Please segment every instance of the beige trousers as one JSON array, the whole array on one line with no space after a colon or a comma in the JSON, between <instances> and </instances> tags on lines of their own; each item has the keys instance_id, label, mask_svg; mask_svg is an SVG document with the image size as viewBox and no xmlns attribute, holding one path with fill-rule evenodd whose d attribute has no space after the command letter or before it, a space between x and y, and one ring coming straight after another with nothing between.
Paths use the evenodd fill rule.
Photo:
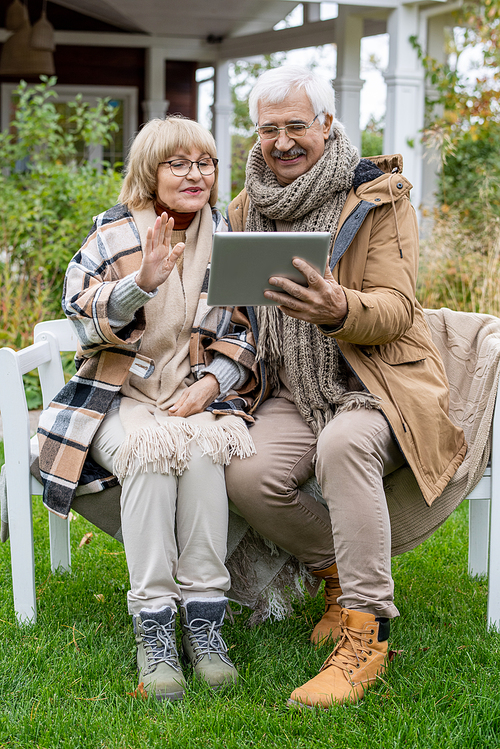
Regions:
<instances>
[{"instance_id":1,"label":"beige trousers","mask_svg":"<svg viewBox=\"0 0 500 749\"><path fill-rule=\"evenodd\" d=\"M325 427L317 441L291 401L283 397L269 398L258 410L256 424L250 429L258 454L244 460L236 459L225 469L228 495L248 522L260 533L294 555L313 571L325 569L336 561L343 593L340 602L344 607L391 618L399 615L393 601L394 589L391 572L391 537L389 516L382 478L402 465L404 458L393 438L386 420L378 410L361 409L340 414ZM313 475L314 469L328 508L297 488Z\"/></svg>"},{"instance_id":2,"label":"beige trousers","mask_svg":"<svg viewBox=\"0 0 500 749\"><path fill-rule=\"evenodd\" d=\"M196 445L191 445L192 456L187 470L180 476L160 474L150 471L126 477L122 484L121 501L122 532L130 579L130 589L127 596L129 613L138 613L142 609L157 610L168 604L175 612L178 602L194 597L219 597L230 588L230 578L224 563L227 545L228 507L223 466L215 465L209 456L204 456ZM112 472L114 455L126 437L117 409L107 414L97 432L91 446L90 455L99 464Z\"/></svg>"}]
</instances>

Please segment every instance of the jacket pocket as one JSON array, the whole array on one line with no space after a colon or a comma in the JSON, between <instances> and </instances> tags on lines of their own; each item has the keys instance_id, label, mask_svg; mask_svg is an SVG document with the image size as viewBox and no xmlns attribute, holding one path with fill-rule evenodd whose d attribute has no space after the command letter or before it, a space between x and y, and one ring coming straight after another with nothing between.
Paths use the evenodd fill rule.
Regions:
<instances>
[{"instance_id":1,"label":"jacket pocket","mask_svg":"<svg viewBox=\"0 0 500 749\"><path fill-rule=\"evenodd\" d=\"M426 350L416 345L412 345L400 340L377 346L378 352L381 359L387 364L391 366L397 366L403 364L408 364L420 362L426 359Z\"/></svg>"}]
</instances>

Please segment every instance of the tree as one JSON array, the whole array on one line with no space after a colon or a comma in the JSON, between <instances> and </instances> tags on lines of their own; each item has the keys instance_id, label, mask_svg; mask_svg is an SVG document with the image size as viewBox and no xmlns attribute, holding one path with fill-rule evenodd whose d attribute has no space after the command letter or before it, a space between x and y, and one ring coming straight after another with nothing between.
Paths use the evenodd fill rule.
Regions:
<instances>
[{"instance_id":1,"label":"tree","mask_svg":"<svg viewBox=\"0 0 500 749\"><path fill-rule=\"evenodd\" d=\"M500 0L483 0L476 2L466 2L456 16L457 27L450 42L448 59L443 63L424 55L414 39L428 77L436 95L427 103L429 124L424 131L424 141L439 148L442 162L441 176L438 196L445 211L456 210L471 228L485 221L485 216L500 217L499 187L500 179ZM464 72L462 61L473 50L478 60Z\"/></svg>"}]
</instances>

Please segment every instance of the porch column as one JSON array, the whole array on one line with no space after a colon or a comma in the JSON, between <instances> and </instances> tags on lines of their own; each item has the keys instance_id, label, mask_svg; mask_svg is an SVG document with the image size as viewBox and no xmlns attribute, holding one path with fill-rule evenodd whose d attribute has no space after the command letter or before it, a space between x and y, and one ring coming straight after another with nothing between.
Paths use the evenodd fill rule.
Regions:
<instances>
[{"instance_id":1,"label":"porch column","mask_svg":"<svg viewBox=\"0 0 500 749\"><path fill-rule=\"evenodd\" d=\"M337 52L337 62L336 77L333 82L336 94L337 117L344 125L350 139L357 148L361 151L360 108L360 93L364 83L360 76L360 63L361 41L363 30L363 21L361 17L349 15L347 6L339 5L335 29L335 40Z\"/></svg>"},{"instance_id":2,"label":"porch column","mask_svg":"<svg viewBox=\"0 0 500 749\"><path fill-rule=\"evenodd\" d=\"M169 101L165 99L166 78L165 77L165 48L151 47L146 50L145 89L146 98L142 103L145 121L148 121L154 118L164 118L168 109Z\"/></svg>"},{"instance_id":3,"label":"porch column","mask_svg":"<svg viewBox=\"0 0 500 749\"><path fill-rule=\"evenodd\" d=\"M423 150L422 179L422 209L421 234L425 235L430 232L433 222L433 210L435 203L435 194L437 190L439 174L441 167L441 156L439 147L435 145L424 145ZM420 42L428 54L440 62L444 62L446 57L446 30L453 25L453 20L450 14L446 13L427 18L423 15L421 27L423 37ZM425 85L425 97L429 100L434 100L438 97L435 89L427 79ZM443 112L434 108L433 113L439 114ZM426 28L422 28L425 24Z\"/></svg>"},{"instance_id":4,"label":"porch column","mask_svg":"<svg viewBox=\"0 0 500 749\"><path fill-rule=\"evenodd\" d=\"M230 130L233 107L231 101L229 74L229 60L216 63L215 70L214 117L214 135L216 142L219 161L219 203L224 206L231 200L231 135Z\"/></svg>"},{"instance_id":5,"label":"porch column","mask_svg":"<svg viewBox=\"0 0 500 749\"><path fill-rule=\"evenodd\" d=\"M412 202L416 208L420 208L422 193L422 147L421 140L424 121L424 73L416 52L409 39L418 30L419 14L417 5L397 7L388 18L387 30L390 36L389 45L389 66L384 76L387 86L387 103L384 139L384 150L386 154L399 153L403 155L404 173L414 186L411 194Z\"/></svg>"}]
</instances>

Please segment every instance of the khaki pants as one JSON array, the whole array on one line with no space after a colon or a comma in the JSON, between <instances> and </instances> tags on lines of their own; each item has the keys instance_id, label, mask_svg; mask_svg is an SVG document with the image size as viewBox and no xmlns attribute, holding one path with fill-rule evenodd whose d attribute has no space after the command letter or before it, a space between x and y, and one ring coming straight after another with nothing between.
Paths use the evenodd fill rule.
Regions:
<instances>
[{"instance_id":1,"label":"khaki pants","mask_svg":"<svg viewBox=\"0 0 500 749\"><path fill-rule=\"evenodd\" d=\"M123 481L121 496L122 533L130 578L130 589L127 596L129 613L138 613L142 608L156 610L168 604L175 611L179 601L194 597L215 597L223 595L230 587L229 575L224 563L227 544L228 506L223 466L215 465L209 456L203 456L197 445L191 445L192 457L187 470L180 476L159 474L151 471L143 473L139 472ZM118 410L114 410L106 415L92 443L90 453L93 460L112 472L113 457L125 438Z\"/></svg>"},{"instance_id":2,"label":"khaki pants","mask_svg":"<svg viewBox=\"0 0 500 749\"><path fill-rule=\"evenodd\" d=\"M317 441L291 401L283 397L269 398L258 410L256 424L250 429L258 454L244 460L234 459L225 471L228 495L248 522L260 533L294 555L313 571L327 568L336 561L343 593L340 602L344 607L391 618L399 615L393 601L390 551L391 547L390 522L383 486L383 477L400 467L404 459L382 414L376 410L360 409L341 414L327 425ZM328 509L298 488L315 471Z\"/></svg>"}]
</instances>

